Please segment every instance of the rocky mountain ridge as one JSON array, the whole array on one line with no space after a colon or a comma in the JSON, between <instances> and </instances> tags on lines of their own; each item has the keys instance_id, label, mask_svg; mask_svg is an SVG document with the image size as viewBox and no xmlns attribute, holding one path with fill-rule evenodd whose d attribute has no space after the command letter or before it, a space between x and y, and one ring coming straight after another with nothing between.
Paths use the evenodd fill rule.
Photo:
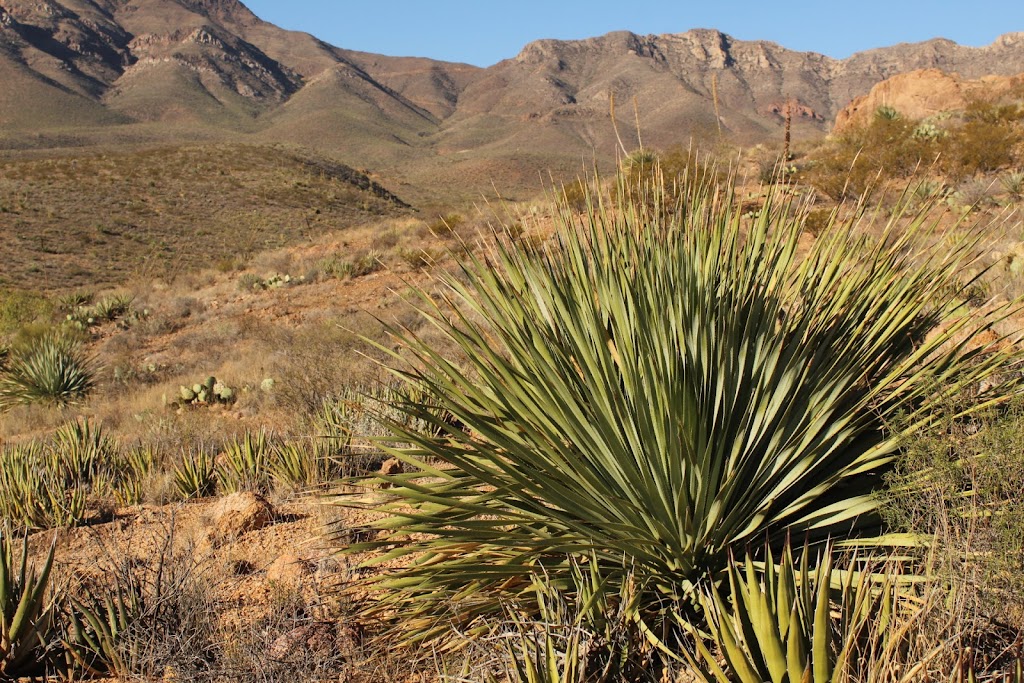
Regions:
<instances>
[{"instance_id":1,"label":"rocky mountain ridge","mask_svg":"<svg viewBox=\"0 0 1024 683\"><path fill-rule=\"evenodd\" d=\"M0 148L23 145L25 132L42 138L47 130L98 140L97 128L124 134L146 124L142 138L191 134L244 134L262 141L294 143L338 155L352 163L434 174L438 161L478 173L527 174L615 154L615 132L608 119L613 98L618 105L619 129L628 135L634 128L634 106L646 144L668 146L711 135L746 144L780 138L786 110L793 111L795 137L827 133L840 109L888 77L918 69L937 68L970 79L992 74L1009 75L1024 72L1024 33L1009 33L982 48L964 47L943 39L871 50L840 60L814 53L792 51L771 42L737 40L716 30L698 29L679 34L641 36L624 31L579 41L539 40L525 46L518 55L485 69L421 58L398 58L341 49L303 33L287 31L262 21L237 0L0 0Z\"/></svg>"}]
</instances>

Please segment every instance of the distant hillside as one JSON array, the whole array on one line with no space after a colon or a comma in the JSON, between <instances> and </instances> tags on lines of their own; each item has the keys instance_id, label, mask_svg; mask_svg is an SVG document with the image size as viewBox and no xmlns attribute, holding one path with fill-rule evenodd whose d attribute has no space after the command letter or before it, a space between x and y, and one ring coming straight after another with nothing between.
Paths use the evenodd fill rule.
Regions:
<instances>
[{"instance_id":1,"label":"distant hillside","mask_svg":"<svg viewBox=\"0 0 1024 683\"><path fill-rule=\"evenodd\" d=\"M1024 33L1007 34L985 48L969 48L941 39L868 51L843 60L793 51L766 41L739 41L717 31L702 29L674 35L639 36L623 31L581 41L542 40L527 45L519 55L486 69L419 58L397 58L345 50L262 21L237 0L0 0L0 149L248 137L266 143L289 142L328 153L353 164L385 171L397 186L448 190L459 185L471 196L494 183L537 187L538 171L578 169L614 155L616 146L608 112L614 96L620 131L634 145L634 102L646 143L662 146L687 143L692 136L722 135L737 143L779 140L787 106L794 112L794 136L823 135L841 109L883 79L912 70L936 68L968 78L1024 73Z\"/></svg>"},{"instance_id":2,"label":"distant hillside","mask_svg":"<svg viewBox=\"0 0 1024 683\"><path fill-rule=\"evenodd\" d=\"M0 259L5 264L0 276L0 286L41 290L108 286L139 278L172 278L276 248L308 240L324 232L348 228L380 217L404 213L405 203L354 169L317 156L264 146L222 144L213 146L163 148L129 152L70 151L59 156L0 159L0 222L5 232L0 244Z\"/></svg>"}]
</instances>

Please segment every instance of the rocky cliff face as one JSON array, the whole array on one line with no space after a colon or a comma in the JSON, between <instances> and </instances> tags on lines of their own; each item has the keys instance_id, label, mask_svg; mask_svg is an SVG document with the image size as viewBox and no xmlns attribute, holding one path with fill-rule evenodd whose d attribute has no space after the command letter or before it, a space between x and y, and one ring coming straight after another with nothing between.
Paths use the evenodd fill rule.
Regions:
<instances>
[{"instance_id":1,"label":"rocky cliff face","mask_svg":"<svg viewBox=\"0 0 1024 683\"><path fill-rule=\"evenodd\" d=\"M973 100L987 100L994 101L1014 91L1024 94L1024 74L1013 76L988 75L974 79L965 78L956 73L949 73L935 69L924 69L894 76L873 86L867 94L856 97L837 114L834 128L835 132L841 132L851 127L868 122L877 110L883 106L892 107L903 116L913 119L924 119L946 112L961 111Z\"/></svg>"}]
</instances>

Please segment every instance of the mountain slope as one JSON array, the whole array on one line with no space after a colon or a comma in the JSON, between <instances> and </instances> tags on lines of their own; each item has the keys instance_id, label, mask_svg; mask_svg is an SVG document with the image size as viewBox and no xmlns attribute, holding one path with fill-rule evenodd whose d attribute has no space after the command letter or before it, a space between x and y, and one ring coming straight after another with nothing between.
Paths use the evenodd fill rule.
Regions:
<instances>
[{"instance_id":1,"label":"mountain slope","mask_svg":"<svg viewBox=\"0 0 1024 683\"><path fill-rule=\"evenodd\" d=\"M52 145L51 130L80 131L77 141L137 139L171 142L187 139L250 136L261 142L281 142L314 148L360 166L371 165L403 182L445 188L464 180L473 194L500 178L537 185L538 170L576 169L613 157L618 143L609 116L614 100L618 130L627 148L637 146L636 119L646 145L669 146L717 136L745 144L781 139L786 111L792 111L794 137L823 135L841 108L888 77L918 69L955 71L965 78L1024 73L1024 34L1008 34L984 48L963 47L942 39L863 52L844 60L788 50L768 41L739 41L714 30L700 29L674 35L640 36L623 31L580 41L543 40L529 44L516 56L486 69L419 58L398 58L346 50L301 33L286 31L259 19L237 0L0 0L0 147L25 147L28 132Z\"/></svg>"}]
</instances>

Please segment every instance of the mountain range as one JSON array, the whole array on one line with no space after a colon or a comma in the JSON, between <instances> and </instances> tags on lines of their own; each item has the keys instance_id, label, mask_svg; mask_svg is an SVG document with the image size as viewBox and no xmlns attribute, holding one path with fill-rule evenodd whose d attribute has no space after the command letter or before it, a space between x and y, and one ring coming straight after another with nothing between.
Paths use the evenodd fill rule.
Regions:
<instances>
[{"instance_id":1,"label":"mountain range","mask_svg":"<svg viewBox=\"0 0 1024 683\"><path fill-rule=\"evenodd\" d=\"M760 41L740 41L715 30L699 29L680 34L639 36L625 31L579 41L540 40L526 45L518 55L488 68L410 57L394 57L351 51L262 21L237 0L0 0L0 150L215 140L299 145L387 175L394 186L422 187L461 185L471 194L486 186L538 187L538 171L574 172L615 155L617 133L608 116L613 110L626 147L636 147L638 128L646 145L669 146L714 134L741 145L781 139L787 104L793 113L794 137L826 134L841 109L886 78L917 69L937 69L967 78L1024 73L1024 33L1007 33L985 48L964 47L943 39L871 50L840 60Z\"/></svg>"}]
</instances>

